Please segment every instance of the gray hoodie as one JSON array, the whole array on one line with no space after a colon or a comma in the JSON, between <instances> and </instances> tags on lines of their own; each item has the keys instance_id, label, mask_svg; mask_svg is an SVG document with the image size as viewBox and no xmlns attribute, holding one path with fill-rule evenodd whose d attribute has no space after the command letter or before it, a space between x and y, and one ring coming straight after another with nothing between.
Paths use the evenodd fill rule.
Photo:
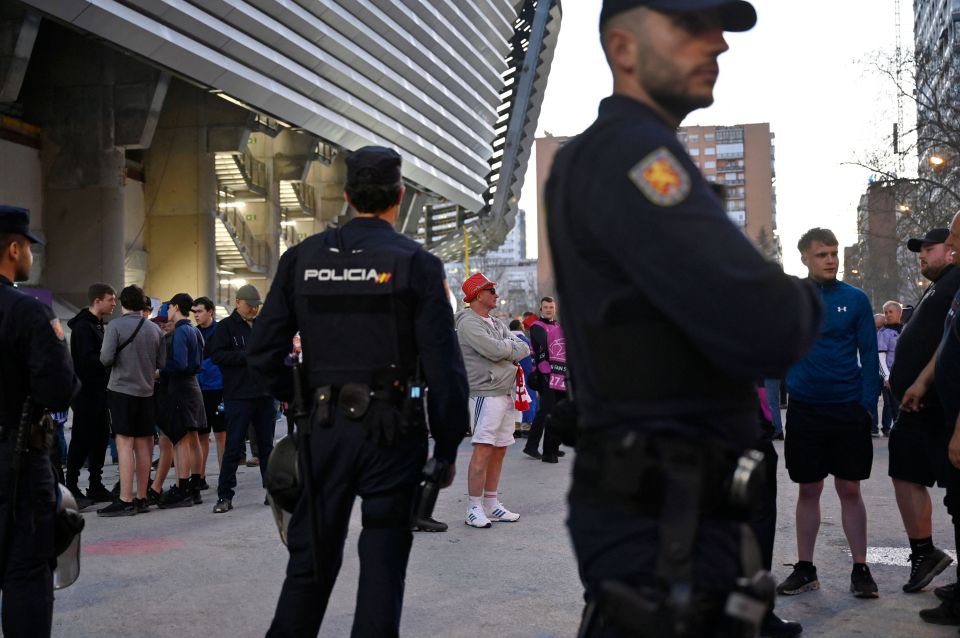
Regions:
<instances>
[{"instance_id":1,"label":"gray hoodie","mask_svg":"<svg viewBox=\"0 0 960 638\"><path fill-rule=\"evenodd\" d=\"M514 391L516 376L516 368L514 364L530 354L528 345L510 332L506 326L499 319L492 319L492 325L469 307L458 312L455 317L455 326L468 377L470 396L498 396L511 395Z\"/></svg>"},{"instance_id":2,"label":"gray hoodie","mask_svg":"<svg viewBox=\"0 0 960 638\"><path fill-rule=\"evenodd\" d=\"M103 365L110 368L110 376L107 388L112 391L138 397L151 397L154 392L154 379L156 370L163 368L166 358L166 351L162 330L149 319L145 320L139 331L131 342L117 356L116 349L129 338L139 324L141 317L140 312L129 312L107 324L99 360Z\"/></svg>"}]
</instances>

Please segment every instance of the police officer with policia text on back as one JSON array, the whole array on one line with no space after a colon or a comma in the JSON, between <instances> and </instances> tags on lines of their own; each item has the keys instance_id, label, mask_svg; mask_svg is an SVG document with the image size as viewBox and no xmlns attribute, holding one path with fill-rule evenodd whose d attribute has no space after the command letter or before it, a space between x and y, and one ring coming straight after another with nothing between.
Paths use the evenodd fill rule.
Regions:
<instances>
[{"instance_id":1,"label":"police officer with policia text on back","mask_svg":"<svg viewBox=\"0 0 960 638\"><path fill-rule=\"evenodd\" d=\"M354 497L362 497L362 531L359 538L360 577L352 636L381 638L398 635L407 562L412 542L411 516L418 483L427 459L427 436L422 397L427 388L430 431L435 441L434 457L448 468L439 482L444 488L453 481L456 450L468 426L466 375L444 286L442 261L393 229L403 193L400 156L392 149L370 146L354 151L347 159L346 199L359 214L344 226L310 237L284 254L252 336L248 361L281 400L292 400L290 369L283 364L293 336L299 330L302 340L304 385L312 399L309 485L300 498L286 535L290 553L287 574L268 636L311 637L318 632L340 564ZM312 538L308 494L312 488L319 538Z\"/></svg>"},{"instance_id":2,"label":"police officer with policia text on back","mask_svg":"<svg viewBox=\"0 0 960 638\"><path fill-rule=\"evenodd\" d=\"M50 636L53 606L54 525L58 502L58 490L48 449L39 449L53 436L37 436L36 412L66 410L78 386L61 327L50 308L14 287L13 282L27 279L32 263L31 243L43 243L30 231L28 210L0 205L0 369L0 566L0 588L2 595L2 634L10 638ZM22 426L25 436L17 436Z\"/></svg>"},{"instance_id":3,"label":"police officer with policia text on back","mask_svg":"<svg viewBox=\"0 0 960 638\"><path fill-rule=\"evenodd\" d=\"M687 113L712 104L720 54L728 49L723 31L748 31L756 22L755 9L748 2L725 0L605 0L601 14L602 44L614 78L614 94L601 102L597 121L557 154L547 188L547 222L560 302L564 304L571 395L577 405L579 438L568 521L588 604L581 636L753 636L772 601L774 582L760 567L757 548L745 526L763 481L758 455L747 451L760 437L755 379L782 376L815 339L821 310L814 290L764 258L727 216L721 204L678 140L676 129ZM796 635L800 629L767 614L763 635ZM705 318L707 308L725 308L723 313Z\"/></svg>"}]
</instances>

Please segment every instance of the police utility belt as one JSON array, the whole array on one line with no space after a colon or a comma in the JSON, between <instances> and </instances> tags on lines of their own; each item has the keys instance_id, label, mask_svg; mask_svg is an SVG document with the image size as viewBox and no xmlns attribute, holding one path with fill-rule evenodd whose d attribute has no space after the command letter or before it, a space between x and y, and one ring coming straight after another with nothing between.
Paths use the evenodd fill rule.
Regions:
<instances>
[{"instance_id":1,"label":"police utility belt","mask_svg":"<svg viewBox=\"0 0 960 638\"><path fill-rule=\"evenodd\" d=\"M751 453L742 456L702 442L661 434L646 434L631 431L611 441L605 436L582 433L575 468L571 498L581 501L604 502L656 518L666 509L679 504L670 502L671 477L678 473L691 475L696 483L700 508L700 518L732 518L743 521L758 503L763 487L762 456Z\"/></svg>"},{"instance_id":2,"label":"police utility belt","mask_svg":"<svg viewBox=\"0 0 960 638\"><path fill-rule=\"evenodd\" d=\"M391 445L404 435L424 432L423 387L413 379L405 382L398 381L384 385L375 385L353 382L335 385L325 385L316 389L313 394L314 422L321 427L330 427L335 421L333 410L337 410L350 421L363 424L373 443Z\"/></svg>"}]
</instances>

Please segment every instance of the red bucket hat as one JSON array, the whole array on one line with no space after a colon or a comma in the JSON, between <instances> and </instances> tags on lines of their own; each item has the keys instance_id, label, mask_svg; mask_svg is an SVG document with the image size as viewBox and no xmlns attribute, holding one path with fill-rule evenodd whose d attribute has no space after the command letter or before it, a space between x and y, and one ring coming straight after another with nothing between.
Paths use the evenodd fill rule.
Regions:
<instances>
[{"instance_id":1,"label":"red bucket hat","mask_svg":"<svg viewBox=\"0 0 960 638\"><path fill-rule=\"evenodd\" d=\"M468 278L462 285L462 291L464 294L463 301L469 303L476 299L477 295L483 290L496 287L496 283L489 280L481 273L476 273Z\"/></svg>"}]
</instances>

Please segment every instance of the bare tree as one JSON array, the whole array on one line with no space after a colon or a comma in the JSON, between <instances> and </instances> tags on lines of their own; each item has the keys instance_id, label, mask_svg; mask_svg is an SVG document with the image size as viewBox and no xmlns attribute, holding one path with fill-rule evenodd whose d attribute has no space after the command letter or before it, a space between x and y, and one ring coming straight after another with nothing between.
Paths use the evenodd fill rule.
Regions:
<instances>
[{"instance_id":1,"label":"bare tree","mask_svg":"<svg viewBox=\"0 0 960 638\"><path fill-rule=\"evenodd\" d=\"M900 60L885 54L878 54L868 64L875 72L887 80L897 98L915 118L910 126L893 125L881 148L867 153L850 163L873 172L873 182L892 189L895 223L884 227L883 233L894 232L897 247L896 258L901 299L909 304L915 302L921 289L917 282L921 282L916 256L905 249L905 241L911 237L921 237L931 228L947 226L952 215L960 206L960 74L945 50L920 49ZM865 228L862 213L858 221L861 252L866 253L866 244L877 239ZM890 282L870 281L871 276L890 277L889 273L864 272L863 277L865 288L870 285L889 289Z\"/></svg>"}]
</instances>

